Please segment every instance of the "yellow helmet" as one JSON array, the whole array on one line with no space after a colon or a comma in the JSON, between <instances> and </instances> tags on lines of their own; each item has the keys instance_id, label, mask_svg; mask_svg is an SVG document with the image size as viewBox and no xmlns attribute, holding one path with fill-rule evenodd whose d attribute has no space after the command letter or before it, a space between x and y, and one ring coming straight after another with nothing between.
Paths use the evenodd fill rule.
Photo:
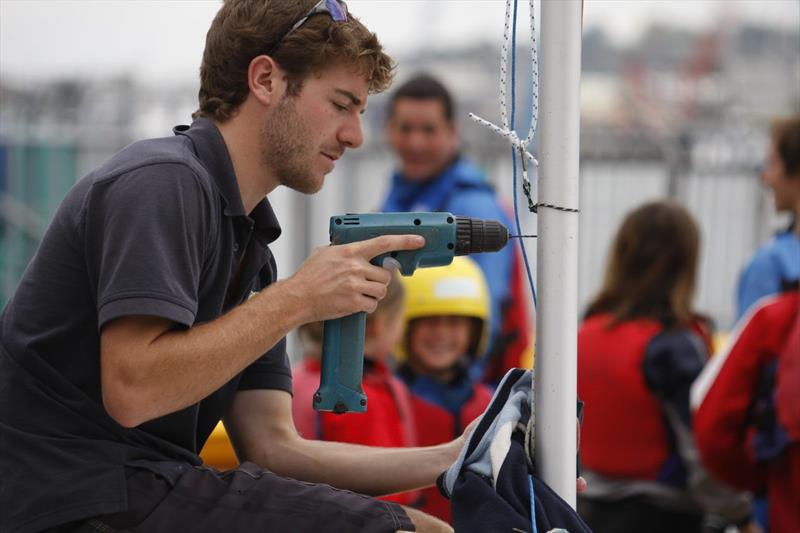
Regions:
<instances>
[{"instance_id":1,"label":"yellow helmet","mask_svg":"<svg viewBox=\"0 0 800 533\"><path fill-rule=\"evenodd\" d=\"M434 316L464 316L479 319L481 323L481 330L475 343L471 348L473 357L482 357L484 353L489 334L490 307L488 286L483 273L475 261L467 257L457 256L449 266L417 269L411 277L401 277L406 293L405 318L406 328L413 319ZM406 340L398 348L395 355L400 362L406 359Z\"/></svg>"}]
</instances>

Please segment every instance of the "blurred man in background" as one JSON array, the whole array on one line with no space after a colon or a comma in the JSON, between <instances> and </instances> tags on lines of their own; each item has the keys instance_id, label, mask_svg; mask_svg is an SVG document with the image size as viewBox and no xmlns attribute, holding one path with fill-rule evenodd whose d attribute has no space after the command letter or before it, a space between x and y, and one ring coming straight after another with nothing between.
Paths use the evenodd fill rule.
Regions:
<instances>
[{"instance_id":1,"label":"blurred man in background","mask_svg":"<svg viewBox=\"0 0 800 533\"><path fill-rule=\"evenodd\" d=\"M411 78L396 90L390 99L386 132L388 141L398 158L399 168L393 175L389 192L381 208L384 212L443 211L457 215L497 220L511 228L511 221L481 169L460 153L460 138L455 120L455 104L449 90L439 81L425 73ZM490 341L488 345L488 359L480 358L472 373L474 379L482 378L488 365L487 381L498 382L507 368L520 366L520 359L530 343L529 323L525 291L511 291L515 282L521 287L522 272L516 246L508 246L497 253L475 255L475 259L483 271L488 282L490 295Z\"/></svg>"},{"instance_id":2,"label":"blurred man in background","mask_svg":"<svg viewBox=\"0 0 800 533\"><path fill-rule=\"evenodd\" d=\"M781 292L784 284L800 278L800 115L774 122L772 129L772 137L766 163L761 176L763 183L772 190L775 211L791 213L791 222L788 228L780 232L757 251L742 273L739 282L737 297L737 319L741 318L756 301L763 297Z\"/></svg>"},{"instance_id":3,"label":"blurred man in background","mask_svg":"<svg viewBox=\"0 0 800 533\"><path fill-rule=\"evenodd\" d=\"M800 114L773 122L770 144L766 162L761 174L762 181L772 192L774 207L777 212L789 212L791 216L790 226L779 232L768 242L759 248L741 273L737 293L737 319L742 326L749 323L747 319L758 308L755 304L769 296L775 295L793 287L800 278ZM755 512L760 524L767 528L770 514L766 498L759 494L755 503ZM749 357L756 358L752 352Z\"/></svg>"}]
</instances>

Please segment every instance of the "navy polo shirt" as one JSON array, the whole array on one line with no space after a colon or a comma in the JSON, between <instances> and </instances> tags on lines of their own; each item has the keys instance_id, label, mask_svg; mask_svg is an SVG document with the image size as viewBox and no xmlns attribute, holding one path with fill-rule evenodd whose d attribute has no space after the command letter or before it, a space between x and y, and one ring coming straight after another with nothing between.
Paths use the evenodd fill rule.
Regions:
<instances>
[{"instance_id":1,"label":"navy polo shirt","mask_svg":"<svg viewBox=\"0 0 800 533\"><path fill-rule=\"evenodd\" d=\"M119 425L103 409L100 382L100 328L111 319L137 314L167 318L183 329L215 319L276 279L276 264L268 245L280 236L280 228L266 197L249 215L245 214L230 157L221 134L213 123L202 118L189 126L177 126L173 137L143 141L127 147L75 185L64 200L10 302L0 317L0 531L12 533L35 531L82 518L127 509L124 465L140 465L168 478L201 461L197 454L239 389L291 389L291 375L284 340L218 390L196 404L128 430Z\"/></svg>"}]
</instances>

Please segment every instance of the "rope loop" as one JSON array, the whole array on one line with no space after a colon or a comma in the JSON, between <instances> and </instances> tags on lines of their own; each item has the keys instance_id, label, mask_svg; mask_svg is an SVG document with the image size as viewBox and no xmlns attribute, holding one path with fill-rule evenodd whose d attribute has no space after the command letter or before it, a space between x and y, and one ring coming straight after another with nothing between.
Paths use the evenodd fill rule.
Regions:
<instances>
[{"instance_id":1,"label":"rope loop","mask_svg":"<svg viewBox=\"0 0 800 533\"><path fill-rule=\"evenodd\" d=\"M499 97L501 124L499 126L473 113L469 113L469 118L508 140L515 154L519 152L523 168L523 191L527 199L529 212L537 212L537 205L532 198L532 187L527 175L525 161L529 160L534 166L538 168L538 160L529 152L528 147L533 141L538 122L538 53L537 49L534 4L534 0L529 0L529 9L531 45L532 85L531 104L532 114L530 128L524 140L520 138L514 128L515 104L514 100L515 78L517 0L506 0L506 7L502 49L501 53L499 87ZM507 80L509 72L508 64L509 49L512 63L511 70L511 84L512 98L510 104L510 122L507 98Z\"/></svg>"}]
</instances>

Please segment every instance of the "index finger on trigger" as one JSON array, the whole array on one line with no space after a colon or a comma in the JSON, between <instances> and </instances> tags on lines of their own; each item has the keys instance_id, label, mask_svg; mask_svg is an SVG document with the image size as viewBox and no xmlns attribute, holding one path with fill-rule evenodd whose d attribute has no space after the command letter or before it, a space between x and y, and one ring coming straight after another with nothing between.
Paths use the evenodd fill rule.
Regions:
<instances>
[{"instance_id":1,"label":"index finger on trigger","mask_svg":"<svg viewBox=\"0 0 800 533\"><path fill-rule=\"evenodd\" d=\"M418 249L424 246L425 242L424 238L418 235L384 235L360 242L357 247L357 252L368 260L387 252L405 250L411 250Z\"/></svg>"}]
</instances>

